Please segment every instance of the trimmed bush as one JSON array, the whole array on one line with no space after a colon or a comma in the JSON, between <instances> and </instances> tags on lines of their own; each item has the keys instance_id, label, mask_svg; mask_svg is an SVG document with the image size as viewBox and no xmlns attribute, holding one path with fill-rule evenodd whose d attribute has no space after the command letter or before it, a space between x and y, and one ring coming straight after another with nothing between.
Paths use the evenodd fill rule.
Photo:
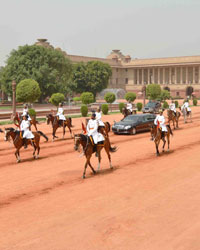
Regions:
<instances>
[{"instance_id":1,"label":"trimmed bush","mask_svg":"<svg viewBox=\"0 0 200 250\"><path fill-rule=\"evenodd\" d=\"M123 103L119 103L119 109L122 114L122 110L125 106L125 104Z\"/></svg>"},{"instance_id":2,"label":"trimmed bush","mask_svg":"<svg viewBox=\"0 0 200 250\"><path fill-rule=\"evenodd\" d=\"M136 93L132 92L127 92L125 95L125 99L128 101L134 102L134 101L136 98Z\"/></svg>"},{"instance_id":3,"label":"trimmed bush","mask_svg":"<svg viewBox=\"0 0 200 250\"><path fill-rule=\"evenodd\" d=\"M197 106L198 100L197 99L193 99L193 105L196 106Z\"/></svg>"},{"instance_id":4,"label":"trimmed bush","mask_svg":"<svg viewBox=\"0 0 200 250\"><path fill-rule=\"evenodd\" d=\"M137 110L139 111L143 110L142 109L143 104L139 102L139 103L136 104Z\"/></svg>"},{"instance_id":5,"label":"trimmed bush","mask_svg":"<svg viewBox=\"0 0 200 250\"><path fill-rule=\"evenodd\" d=\"M64 94L60 93L56 93L52 94L52 95L49 101L49 102L56 106L58 106L60 102L61 104L65 99L65 98Z\"/></svg>"},{"instance_id":6,"label":"trimmed bush","mask_svg":"<svg viewBox=\"0 0 200 250\"><path fill-rule=\"evenodd\" d=\"M111 103L110 104L114 102L116 98L114 93L110 92L109 92L104 95L104 99L107 103Z\"/></svg>"},{"instance_id":7,"label":"trimmed bush","mask_svg":"<svg viewBox=\"0 0 200 250\"><path fill-rule=\"evenodd\" d=\"M80 97L83 104L87 104L86 105L94 102L94 97L93 93L89 92L84 92L80 95L82 96Z\"/></svg>"},{"instance_id":8,"label":"trimmed bush","mask_svg":"<svg viewBox=\"0 0 200 250\"><path fill-rule=\"evenodd\" d=\"M179 104L177 100L175 102L175 107L178 108L179 106Z\"/></svg>"},{"instance_id":9,"label":"trimmed bush","mask_svg":"<svg viewBox=\"0 0 200 250\"><path fill-rule=\"evenodd\" d=\"M102 109L102 113L105 115L109 114L108 113L108 109L109 110L108 104L102 104L101 109Z\"/></svg>"},{"instance_id":10,"label":"trimmed bush","mask_svg":"<svg viewBox=\"0 0 200 250\"><path fill-rule=\"evenodd\" d=\"M86 105L82 105L81 108L81 113L83 117L87 117L88 111L88 107Z\"/></svg>"},{"instance_id":11,"label":"trimmed bush","mask_svg":"<svg viewBox=\"0 0 200 250\"><path fill-rule=\"evenodd\" d=\"M28 112L31 117L35 117L36 116L36 112L34 108L33 110L32 108L28 110Z\"/></svg>"},{"instance_id":12,"label":"trimmed bush","mask_svg":"<svg viewBox=\"0 0 200 250\"><path fill-rule=\"evenodd\" d=\"M168 109L169 107L168 103L165 101L164 100L163 107L164 109Z\"/></svg>"}]
</instances>

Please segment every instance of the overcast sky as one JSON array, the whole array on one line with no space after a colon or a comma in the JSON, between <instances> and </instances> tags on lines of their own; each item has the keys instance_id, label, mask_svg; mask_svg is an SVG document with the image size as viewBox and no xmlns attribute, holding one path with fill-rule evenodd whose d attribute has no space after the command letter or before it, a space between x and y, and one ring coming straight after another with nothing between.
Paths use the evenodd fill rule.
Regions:
<instances>
[{"instance_id":1,"label":"overcast sky","mask_svg":"<svg viewBox=\"0 0 200 250\"><path fill-rule=\"evenodd\" d=\"M124 55L128 54L133 58L143 58L194 55L200 55L200 32L199 28L200 20L200 0L0 0L0 66L4 65L6 59L12 49L16 49L20 45L31 44L35 43L37 38L47 38L50 43L55 47L61 47L69 54L102 57L106 57L112 49L120 49Z\"/></svg>"}]
</instances>

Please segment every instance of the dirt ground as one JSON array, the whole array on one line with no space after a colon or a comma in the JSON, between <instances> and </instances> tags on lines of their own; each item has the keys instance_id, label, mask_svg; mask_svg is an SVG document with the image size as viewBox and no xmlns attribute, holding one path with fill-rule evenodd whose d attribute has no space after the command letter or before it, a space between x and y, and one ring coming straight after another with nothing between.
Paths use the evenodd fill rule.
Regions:
<instances>
[{"instance_id":1,"label":"dirt ground","mask_svg":"<svg viewBox=\"0 0 200 250\"><path fill-rule=\"evenodd\" d=\"M200 138L199 128L200 124L200 108L196 106L193 110L193 122L185 124L180 119L180 129L176 130L171 141L171 149L169 153L164 153L156 157L154 144L150 139L150 133L142 133L132 136L110 134L111 142L119 149L112 155L113 170L110 170L107 157L104 152L100 172L94 176L87 168L86 179L82 180L83 166L86 159L73 149L73 140L67 132L65 141L61 139L61 128L58 133L59 138L54 143L50 140L47 144L42 137L41 142L40 160L32 160L32 148L22 149L21 154L22 162L17 165L14 153L14 148L12 144L4 141L4 136L0 133L0 250L94 250L98 249L109 250L200 250L200 242ZM81 126L81 118L73 119L73 133L79 133ZM38 128L51 138L51 127L41 123ZM121 115L104 116L102 120L111 122L119 120L122 116ZM97 159L93 155L92 162L93 166L97 169Z\"/></svg>"}]
</instances>

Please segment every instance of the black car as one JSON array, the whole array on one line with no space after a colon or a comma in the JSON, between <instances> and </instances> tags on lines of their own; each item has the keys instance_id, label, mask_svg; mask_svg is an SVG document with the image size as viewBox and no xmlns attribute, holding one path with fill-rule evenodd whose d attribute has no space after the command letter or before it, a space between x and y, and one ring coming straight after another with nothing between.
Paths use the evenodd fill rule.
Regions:
<instances>
[{"instance_id":1,"label":"black car","mask_svg":"<svg viewBox=\"0 0 200 250\"><path fill-rule=\"evenodd\" d=\"M161 108L161 103L158 101L149 101L142 110L143 113L158 113L160 108Z\"/></svg>"},{"instance_id":2,"label":"black car","mask_svg":"<svg viewBox=\"0 0 200 250\"><path fill-rule=\"evenodd\" d=\"M119 122L117 122L112 126L112 130L114 133L115 134L136 134L137 132L148 131L150 130L150 125L152 125L156 116L157 115L151 114L140 114L136 115L130 115L126 117Z\"/></svg>"}]
</instances>

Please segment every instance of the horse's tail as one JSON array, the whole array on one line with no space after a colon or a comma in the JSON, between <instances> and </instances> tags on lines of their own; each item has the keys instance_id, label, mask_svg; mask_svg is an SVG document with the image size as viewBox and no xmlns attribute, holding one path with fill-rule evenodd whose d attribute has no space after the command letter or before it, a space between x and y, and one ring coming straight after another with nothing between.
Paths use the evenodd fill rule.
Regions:
<instances>
[{"instance_id":1,"label":"horse's tail","mask_svg":"<svg viewBox=\"0 0 200 250\"><path fill-rule=\"evenodd\" d=\"M110 132L111 127L109 122L106 122L106 123L108 126L108 132Z\"/></svg>"},{"instance_id":2,"label":"horse's tail","mask_svg":"<svg viewBox=\"0 0 200 250\"><path fill-rule=\"evenodd\" d=\"M44 137L46 140L47 141L48 141L48 137L42 132L41 131L37 131L37 133Z\"/></svg>"},{"instance_id":3,"label":"horse's tail","mask_svg":"<svg viewBox=\"0 0 200 250\"><path fill-rule=\"evenodd\" d=\"M167 126L169 129L171 135L173 136L173 133L171 128L170 125L167 125Z\"/></svg>"}]
</instances>

